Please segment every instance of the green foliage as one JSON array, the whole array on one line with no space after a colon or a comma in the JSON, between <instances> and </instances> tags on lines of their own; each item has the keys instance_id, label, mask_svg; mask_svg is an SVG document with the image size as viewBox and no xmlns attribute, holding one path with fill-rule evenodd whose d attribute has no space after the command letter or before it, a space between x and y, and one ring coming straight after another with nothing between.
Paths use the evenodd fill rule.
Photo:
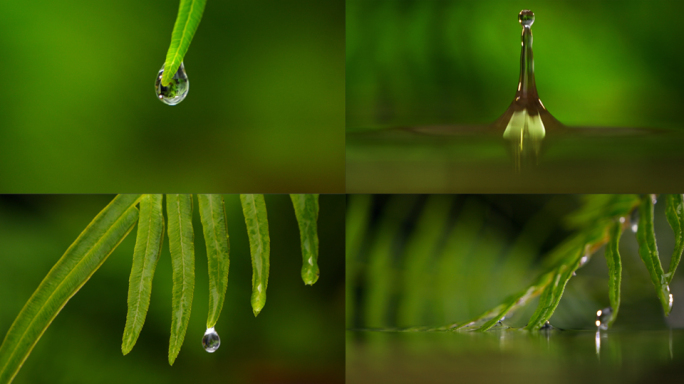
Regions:
<instances>
[{"instance_id":1,"label":"green foliage","mask_svg":"<svg viewBox=\"0 0 684 384\"><path fill-rule=\"evenodd\" d=\"M674 276L676 269L679 264L684 248L684 198L682 194L677 194L673 195L667 195L666 198L667 205L666 214L667 220L674 232L675 238L675 246L670 263L669 272L666 274L668 286L670 284Z\"/></svg>"},{"instance_id":2,"label":"green foliage","mask_svg":"<svg viewBox=\"0 0 684 384\"><path fill-rule=\"evenodd\" d=\"M10 383L44 332L66 303L92 275L139 221L138 231L129 281L128 310L122 345L123 355L128 354L135 344L142 329L149 306L153 278L163 242L164 226L162 195L119 195L95 217L48 274L15 320L0 348L0 383ZM190 316L195 285L194 260L193 195L167 195L166 201L169 244L173 271L172 320L169 348L169 364L173 364L184 341ZM207 249L210 292L207 328L213 327L217 321L224 303L228 280L229 246L223 197L219 195L198 195L199 209ZM252 303L255 315L264 307L268 277L270 244L264 195L242 195L241 200L247 226L254 270ZM318 212L317 195L300 196L307 210L302 220L313 220L314 228ZM315 230L307 229L307 244L319 245ZM315 204L316 217L311 218L311 204ZM135 206L140 203L140 214Z\"/></svg>"},{"instance_id":3,"label":"green foliage","mask_svg":"<svg viewBox=\"0 0 684 384\"><path fill-rule=\"evenodd\" d=\"M190 316L194 290L194 234L192 226L192 220L193 204L192 195L167 195L168 234L173 273L172 316L171 333L169 345L169 365L173 364L182 346Z\"/></svg>"},{"instance_id":4,"label":"green foliage","mask_svg":"<svg viewBox=\"0 0 684 384\"><path fill-rule=\"evenodd\" d=\"M162 207L163 195L144 195L140 201L140 216L131 272L129 280L128 309L122 344L122 351L124 355L128 354L134 346L143 327L149 306L152 287L152 282L161 251L164 233L164 221Z\"/></svg>"},{"instance_id":5,"label":"green foliage","mask_svg":"<svg viewBox=\"0 0 684 384\"><path fill-rule=\"evenodd\" d=\"M619 245L620 239L623 229L619 220L613 224L609 230L610 232L610 239L605 250L605 256L609 271L609 295L612 311L612 315L607 325L609 328L617 318L620 304L620 294L622 275L622 268L621 259L619 251Z\"/></svg>"},{"instance_id":6,"label":"green foliage","mask_svg":"<svg viewBox=\"0 0 684 384\"><path fill-rule=\"evenodd\" d=\"M639 208L639 217L637 233L637 240L639 244L639 254L645 265L656 289L656 293L660 301L666 316L669 315L671 308L671 298L669 286L663 269L660 261L656 242L653 219L654 196L649 195L643 198Z\"/></svg>"},{"instance_id":7,"label":"green foliage","mask_svg":"<svg viewBox=\"0 0 684 384\"><path fill-rule=\"evenodd\" d=\"M251 304L255 317L260 313L264 306L266 301L266 292L270 265L269 261L270 253L270 239L268 229L268 224L266 207L263 195L248 194L240 195L241 201L249 238L253 272L252 279L252 291Z\"/></svg>"},{"instance_id":8,"label":"green foliage","mask_svg":"<svg viewBox=\"0 0 684 384\"><path fill-rule=\"evenodd\" d=\"M167 53L162 80L162 85L167 87L180 66L198 27L206 4L206 0L181 0L180 3L178 15L173 29L171 42Z\"/></svg>"},{"instance_id":9,"label":"green foliage","mask_svg":"<svg viewBox=\"0 0 684 384\"><path fill-rule=\"evenodd\" d=\"M138 211L135 206L139 200L140 195L122 195L117 197L98 214L57 262L30 298L13 323L0 347L0 382L5 383L11 382L42 335L67 302L88 280L132 229L138 218Z\"/></svg>"},{"instance_id":10,"label":"green foliage","mask_svg":"<svg viewBox=\"0 0 684 384\"><path fill-rule=\"evenodd\" d=\"M207 322L207 328L213 328L218 320L224 302L228 282L229 266L230 261L229 256L229 239L225 216L225 210L223 197L219 195L198 195L199 207L207 250L209 277L209 312Z\"/></svg>"},{"instance_id":11,"label":"green foliage","mask_svg":"<svg viewBox=\"0 0 684 384\"><path fill-rule=\"evenodd\" d=\"M302 253L302 266L301 275L303 280L306 285L312 285L319 279L318 256L318 243L317 226L319 206L317 194L291 194L290 196L294 206L295 213L297 218L300 234Z\"/></svg>"}]
</instances>

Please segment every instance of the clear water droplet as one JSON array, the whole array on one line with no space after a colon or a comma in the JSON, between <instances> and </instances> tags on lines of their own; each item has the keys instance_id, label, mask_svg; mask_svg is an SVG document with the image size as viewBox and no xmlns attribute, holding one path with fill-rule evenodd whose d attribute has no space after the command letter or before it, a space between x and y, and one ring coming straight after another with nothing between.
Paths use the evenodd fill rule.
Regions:
<instances>
[{"instance_id":1,"label":"clear water droplet","mask_svg":"<svg viewBox=\"0 0 684 384\"><path fill-rule=\"evenodd\" d=\"M656 205L657 203L657 196L655 194L651 194L651 198L653 205Z\"/></svg>"},{"instance_id":2,"label":"clear water droplet","mask_svg":"<svg viewBox=\"0 0 684 384\"><path fill-rule=\"evenodd\" d=\"M672 309L673 303L673 297L672 293L669 293L669 311L673 310ZM667 291L670 292L670 289L668 285L667 287Z\"/></svg>"},{"instance_id":3,"label":"clear water droplet","mask_svg":"<svg viewBox=\"0 0 684 384\"><path fill-rule=\"evenodd\" d=\"M519 20L520 24L524 26L529 27L534 23L535 17L533 12L529 10L522 10L519 14Z\"/></svg>"},{"instance_id":4,"label":"clear water droplet","mask_svg":"<svg viewBox=\"0 0 684 384\"><path fill-rule=\"evenodd\" d=\"M608 330L608 324L612 317L613 313L612 307L607 307L597 311L595 324L599 330Z\"/></svg>"},{"instance_id":5,"label":"clear water droplet","mask_svg":"<svg viewBox=\"0 0 684 384\"><path fill-rule=\"evenodd\" d=\"M212 353L216 351L220 346L220 338L218 334L213 327L208 329L207 329L202 339L202 344L204 348L207 352Z\"/></svg>"},{"instance_id":6,"label":"clear water droplet","mask_svg":"<svg viewBox=\"0 0 684 384\"><path fill-rule=\"evenodd\" d=\"M548 132L565 130L563 125L559 122L548 112L539 98L536 88L532 45L533 41L531 27L535 20L534 13L528 10L522 10L518 16L518 20L522 26L520 69L520 75L517 89L514 100L503 115L495 122L493 127L499 132L503 132L503 138L510 143L513 153L516 170L521 170L523 163L532 162L534 165L541 148L541 143Z\"/></svg>"},{"instance_id":7,"label":"clear water droplet","mask_svg":"<svg viewBox=\"0 0 684 384\"><path fill-rule=\"evenodd\" d=\"M180 67L172 79L168 86L163 86L161 82L162 76L164 72L164 65L160 70L155 82L155 89L158 99L164 103L171 106L176 105L183 101L187 95L189 90L189 81L183 63L181 63Z\"/></svg>"},{"instance_id":8,"label":"clear water droplet","mask_svg":"<svg viewBox=\"0 0 684 384\"><path fill-rule=\"evenodd\" d=\"M587 262L589 259L588 255L583 255L585 256L582 256L579 262L578 268L584 266Z\"/></svg>"},{"instance_id":9,"label":"clear water droplet","mask_svg":"<svg viewBox=\"0 0 684 384\"><path fill-rule=\"evenodd\" d=\"M638 224L640 216L639 212L639 208L633 210L630 216L630 221L631 229L633 233L636 233L638 229Z\"/></svg>"},{"instance_id":10,"label":"clear water droplet","mask_svg":"<svg viewBox=\"0 0 684 384\"><path fill-rule=\"evenodd\" d=\"M544 325L539 329L543 331L548 331L553 329L553 327L550 323L549 321L546 321Z\"/></svg>"}]
</instances>

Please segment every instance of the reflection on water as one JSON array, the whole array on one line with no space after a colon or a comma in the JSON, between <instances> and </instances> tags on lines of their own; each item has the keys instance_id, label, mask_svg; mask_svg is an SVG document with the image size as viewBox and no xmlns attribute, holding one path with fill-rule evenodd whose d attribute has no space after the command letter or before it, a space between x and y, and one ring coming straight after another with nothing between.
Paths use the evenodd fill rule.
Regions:
<instances>
[{"instance_id":1,"label":"reflection on water","mask_svg":"<svg viewBox=\"0 0 684 384\"><path fill-rule=\"evenodd\" d=\"M684 372L684 330L670 330L625 332L585 331L565 331L555 330L535 333L499 328L488 332L413 332L409 333L366 331L347 331L347 382L360 383L453 383L486 383L504 380L525 383L631 382L649 381L668 376L677 377Z\"/></svg>"}]
</instances>

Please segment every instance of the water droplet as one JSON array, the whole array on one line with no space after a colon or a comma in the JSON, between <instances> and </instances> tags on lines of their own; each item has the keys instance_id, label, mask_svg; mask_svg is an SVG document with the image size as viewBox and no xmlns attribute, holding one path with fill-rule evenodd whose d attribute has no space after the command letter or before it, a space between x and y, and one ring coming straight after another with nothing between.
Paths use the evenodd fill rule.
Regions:
<instances>
[{"instance_id":1,"label":"water droplet","mask_svg":"<svg viewBox=\"0 0 684 384\"><path fill-rule=\"evenodd\" d=\"M587 262L589 259L588 255L583 255L585 256L582 256L579 262L578 268L584 266Z\"/></svg>"},{"instance_id":2,"label":"water droplet","mask_svg":"<svg viewBox=\"0 0 684 384\"><path fill-rule=\"evenodd\" d=\"M633 210L630 216L630 221L631 229L633 233L636 233L638 229L638 224L640 216L639 212L639 208Z\"/></svg>"},{"instance_id":3,"label":"water droplet","mask_svg":"<svg viewBox=\"0 0 684 384\"><path fill-rule=\"evenodd\" d=\"M549 331L553 329L553 327L550 323L549 321L546 321L544 325L540 328L540 330L545 331Z\"/></svg>"},{"instance_id":4,"label":"water droplet","mask_svg":"<svg viewBox=\"0 0 684 384\"><path fill-rule=\"evenodd\" d=\"M601 310L598 310L596 314L596 319L595 324L599 330L608 330L608 324L612 317L613 311L611 307L608 307Z\"/></svg>"},{"instance_id":5,"label":"water droplet","mask_svg":"<svg viewBox=\"0 0 684 384\"><path fill-rule=\"evenodd\" d=\"M653 205L656 205L657 203L657 196L655 194L651 194L651 198Z\"/></svg>"},{"instance_id":6,"label":"water droplet","mask_svg":"<svg viewBox=\"0 0 684 384\"><path fill-rule=\"evenodd\" d=\"M529 27L534 23L535 17L533 12L529 10L522 10L519 14L519 22L525 27Z\"/></svg>"},{"instance_id":7,"label":"water droplet","mask_svg":"<svg viewBox=\"0 0 684 384\"><path fill-rule=\"evenodd\" d=\"M207 329L202 339L202 344L204 348L207 352L212 353L216 351L220 346L220 338L218 334L213 327L208 329Z\"/></svg>"},{"instance_id":8,"label":"water droplet","mask_svg":"<svg viewBox=\"0 0 684 384\"><path fill-rule=\"evenodd\" d=\"M673 302L673 296L670 292L669 297L669 308L670 312L672 310ZM669 288L668 286L668 290L669 292Z\"/></svg>"},{"instance_id":9,"label":"water droplet","mask_svg":"<svg viewBox=\"0 0 684 384\"><path fill-rule=\"evenodd\" d=\"M520 73L518 85L514 100L503 115L494 124L494 128L499 132L503 131L503 138L509 142L513 151L516 170L520 170L523 162L530 160L535 163L541 147L541 143L548 132L564 130L563 125L559 122L548 112L539 98L536 88L532 45L533 41L531 27L535 20L534 13L528 10L522 10L517 18L522 26Z\"/></svg>"},{"instance_id":10,"label":"water droplet","mask_svg":"<svg viewBox=\"0 0 684 384\"><path fill-rule=\"evenodd\" d=\"M164 103L171 106L179 104L187 96L189 89L189 81L183 63L181 63L180 67L172 79L168 86L163 86L161 83L162 76L164 71L164 65L160 70L155 82L155 89L158 99Z\"/></svg>"},{"instance_id":11,"label":"water droplet","mask_svg":"<svg viewBox=\"0 0 684 384\"><path fill-rule=\"evenodd\" d=\"M621 217L620 216L619 221L621 224L626 222L624 221L626 220L625 217Z\"/></svg>"}]
</instances>

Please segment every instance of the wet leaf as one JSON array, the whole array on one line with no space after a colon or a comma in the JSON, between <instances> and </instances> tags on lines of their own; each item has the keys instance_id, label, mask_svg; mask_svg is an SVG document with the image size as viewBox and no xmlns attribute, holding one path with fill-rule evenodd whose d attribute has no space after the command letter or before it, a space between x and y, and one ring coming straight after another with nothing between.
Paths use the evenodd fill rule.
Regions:
<instances>
[{"instance_id":1,"label":"wet leaf","mask_svg":"<svg viewBox=\"0 0 684 384\"><path fill-rule=\"evenodd\" d=\"M318 256L318 244L317 223L319 207L317 194L291 194L290 196L293 203L295 212L299 227L303 262L301 272L302 279L306 285L312 285L319 279L319 270L317 262Z\"/></svg>"},{"instance_id":2,"label":"wet leaf","mask_svg":"<svg viewBox=\"0 0 684 384\"><path fill-rule=\"evenodd\" d=\"M619 245L620 239L623 229L623 225L620 221L616 221L609 230L610 232L610 239L605 250L605 256L609 271L609 295L612 311L612 315L608 323L608 327L611 327L614 322L617 318L620 304L620 298L621 280L622 268L621 259L619 251Z\"/></svg>"},{"instance_id":3,"label":"wet leaf","mask_svg":"<svg viewBox=\"0 0 684 384\"><path fill-rule=\"evenodd\" d=\"M243 211L245 218L250 245L253 272L252 281L252 293L251 304L256 317L264 307L266 300L266 292L268 281L269 272L270 242L266 207L263 195L245 194L247 195L240 195Z\"/></svg>"},{"instance_id":4,"label":"wet leaf","mask_svg":"<svg viewBox=\"0 0 684 384\"><path fill-rule=\"evenodd\" d=\"M637 239L639 246L639 254L645 265L656 289L656 293L660 301L666 316L669 315L671 308L669 287L659 258L654 229L654 221L653 212L654 204L650 195L646 195L642 200L639 210L640 217L637 232Z\"/></svg>"},{"instance_id":5,"label":"wet leaf","mask_svg":"<svg viewBox=\"0 0 684 384\"><path fill-rule=\"evenodd\" d=\"M192 195L167 195L168 234L173 274L172 305L172 314L171 333L169 347L169 364L173 365L183 343L189 320L191 311L195 281L194 264L194 234L192 224L193 203Z\"/></svg>"},{"instance_id":6,"label":"wet leaf","mask_svg":"<svg viewBox=\"0 0 684 384\"><path fill-rule=\"evenodd\" d=\"M133 259L133 263L129 280L128 303L128 310L122 344L122 351L124 355L128 354L134 346L143 327L149 306L153 278L161 250L164 230L164 222L162 208L163 195L144 195L140 202L140 215Z\"/></svg>"},{"instance_id":7,"label":"wet leaf","mask_svg":"<svg viewBox=\"0 0 684 384\"><path fill-rule=\"evenodd\" d=\"M666 274L668 286L672 280L682 256L682 252L684 249L684 199L682 194L676 194L674 195L667 195L666 200L667 204L666 213L667 220L674 232L675 238L675 247L671 259L668 273Z\"/></svg>"},{"instance_id":8,"label":"wet leaf","mask_svg":"<svg viewBox=\"0 0 684 384\"><path fill-rule=\"evenodd\" d=\"M20 312L7 333L0 349L0 383L10 383L14 378L28 356L45 331L69 300L89 279L132 229L138 219L138 211L135 207L141 195L119 195L112 200L90 223L52 268Z\"/></svg>"},{"instance_id":9,"label":"wet leaf","mask_svg":"<svg viewBox=\"0 0 684 384\"><path fill-rule=\"evenodd\" d=\"M188 49L201 20L204 9L206 4L206 0L181 0L177 17L173 30L170 46L167 52L162 80L162 85L167 87L180 66Z\"/></svg>"},{"instance_id":10,"label":"wet leaf","mask_svg":"<svg viewBox=\"0 0 684 384\"><path fill-rule=\"evenodd\" d=\"M213 328L218 320L224 301L228 282L229 266L229 238L226 223L224 201L222 195L198 195L199 207L207 251L209 278L209 312L207 322L207 328Z\"/></svg>"}]
</instances>

